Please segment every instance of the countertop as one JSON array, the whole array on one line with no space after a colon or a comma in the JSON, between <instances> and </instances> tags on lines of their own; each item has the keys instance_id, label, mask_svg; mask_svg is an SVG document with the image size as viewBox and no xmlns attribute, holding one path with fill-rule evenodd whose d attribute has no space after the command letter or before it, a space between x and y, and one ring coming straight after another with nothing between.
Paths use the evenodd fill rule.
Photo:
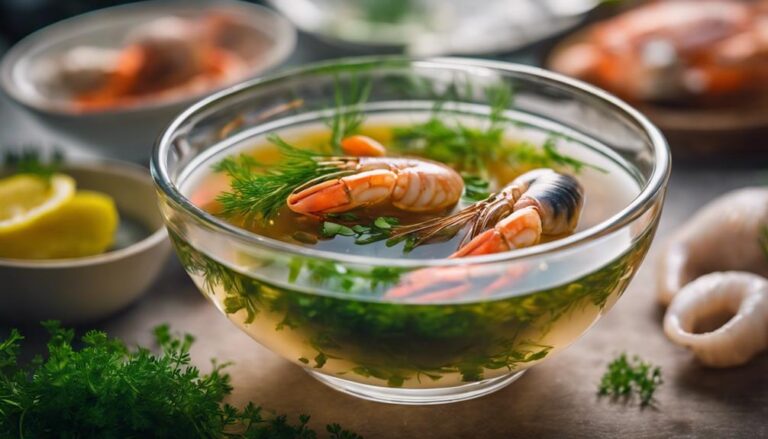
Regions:
<instances>
[{"instance_id":1,"label":"countertop","mask_svg":"<svg viewBox=\"0 0 768 439\"><path fill-rule=\"evenodd\" d=\"M424 407L398 406L363 401L337 392L314 380L300 369L266 350L241 332L204 299L174 259L169 261L163 277L139 302L111 318L91 325L132 343L151 344L151 328L167 321L175 331L194 333L197 341L192 350L193 359L206 371L211 357L235 363L229 369L235 389L230 402L238 405L250 401L294 417L304 413L312 415L311 424L319 428L334 421L369 438L384 438L607 437L768 437L768 354L764 353L744 367L720 370L699 367L689 352L669 342L660 329L662 313L655 300L655 264L661 245L674 229L707 201L731 189L768 182L768 167L682 163L675 163L663 216L654 244L630 287L612 311L567 350L528 371L519 381L492 395L462 403ZM607 362L622 351L638 355L662 367L665 383L657 390L657 407L645 409L596 398L597 385ZM0 145L30 143L59 144L73 157L97 156L93 149L63 141L0 96ZM315 59L317 42L308 42L294 59ZM33 350L42 349L40 331L31 327L23 330L32 334ZM6 333L6 325L0 322L0 334Z\"/></svg>"}]
</instances>

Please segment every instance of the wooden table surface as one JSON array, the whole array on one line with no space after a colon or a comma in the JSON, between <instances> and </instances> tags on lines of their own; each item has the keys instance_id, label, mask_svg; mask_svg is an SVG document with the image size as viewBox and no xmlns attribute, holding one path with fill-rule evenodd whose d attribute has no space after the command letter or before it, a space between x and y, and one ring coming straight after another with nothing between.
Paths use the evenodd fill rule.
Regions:
<instances>
[{"instance_id":1,"label":"wooden table surface","mask_svg":"<svg viewBox=\"0 0 768 439\"><path fill-rule=\"evenodd\" d=\"M528 371L519 381L492 395L462 403L425 407L394 406L359 400L326 387L298 368L274 355L239 331L198 293L175 260L169 262L164 276L138 303L95 326L132 343L151 344L151 328L161 323L169 322L174 330L193 333L198 340L192 351L193 358L205 371L211 357L235 362L229 369L235 389L230 402L241 405L248 400L288 415L311 414L313 427L320 427L334 421L369 438L385 438L600 437L768 437L768 355L763 354L744 367L722 370L705 369L696 364L689 352L670 343L662 333L660 322L663 313L655 303L655 263L661 243L679 224L710 199L729 190L768 181L768 168L718 168L676 164L660 228L647 259L625 294L612 311L570 348ZM622 351L638 355L662 367L665 384L657 391L658 408L645 410L597 399L595 389L607 362ZM57 134L47 132L0 97L0 144L28 141L57 142ZM76 155L92 155L76 145L64 145ZM7 329L0 321L0 334Z\"/></svg>"}]
</instances>

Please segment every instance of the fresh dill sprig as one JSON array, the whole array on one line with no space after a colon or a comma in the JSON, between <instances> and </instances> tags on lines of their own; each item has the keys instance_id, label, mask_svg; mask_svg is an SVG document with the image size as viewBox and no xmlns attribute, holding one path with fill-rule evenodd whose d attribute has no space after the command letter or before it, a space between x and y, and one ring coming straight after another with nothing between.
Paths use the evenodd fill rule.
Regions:
<instances>
[{"instance_id":1,"label":"fresh dill sprig","mask_svg":"<svg viewBox=\"0 0 768 439\"><path fill-rule=\"evenodd\" d=\"M216 199L221 203L223 216L242 216L250 221L257 219L266 222L274 218L285 204L288 197L294 190L306 183L340 171L338 167L324 163L322 159L328 157L317 152L299 149L289 144L273 133L267 139L279 148L282 158L279 163L272 165L265 165L246 155L226 158L213 167L215 171L225 173L231 177L231 191L220 194Z\"/></svg>"},{"instance_id":2,"label":"fresh dill sprig","mask_svg":"<svg viewBox=\"0 0 768 439\"><path fill-rule=\"evenodd\" d=\"M488 87L485 91L486 98L490 107L490 112L489 116L490 124L488 131L503 130L504 126L508 121L504 115L505 111L510 107L513 101L514 93L512 87L500 83Z\"/></svg>"},{"instance_id":3,"label":"fresh dill sprig","mask_svg":"<svg viewBox=\"0 0 768 439\"><path fill-rule=\"evenodd\" d=\"M4 154L3 166L12 169L19 174L32 174L46 179L50 177L59 170L64 160L64 156L62 152L55 149L48 160L44 159L39 152L33 149L24 149L18 152L8 151Z\"/></svg>"},{"instance_id":4,"label":"fresh dill sprig","mask_svg":"<svg viewBox=\"0 0 768 439\"><path fill-rule=\"evenodd\" d=\"M251 403L241 410L222 401L233 391L230 376L223 371L228 364L214 362L212 371L205 375L191 364L190 348L194 340L190 335L180 337L171 333L167 325L157 327L153 333L161 352L156 355L146 348L131 349L118 339L111 339L102 331L89 331L81 338L82 348L73 346L74 331L61 328L57 322L45 322L50 335L47 359L39 358L26 366L18 364L17 355L23 337L15 329L0 345L0 437L37 438L116 438L121 437L206 438L244 439L248 438L315 439L320 436L308 426L309 416L301 415L296 423L283 415L273 416ZM357 434L344 430L337 423L326 426L327 437L331 439L362 439Z\"/></svg>"},{"instance_id":5,"label":"fresh dill sprig","mask_svg":"<svg viewBox=\"0 0 768 439\"><path fill-rule=\"evenodd\" d=\"M620 399L627 401L635 394L639 395L641 408L653 404L653 396L658 386L663 383L660 367L652 365L635 356L630 359L623 353L607 365L607 370L600 381L598 392L598 396L609 396L614 400Z\"/></svg>"},{"instance_id":6,"label":"fresh dill sprig","mask_svg":"<svg viewBox=\"0 0 768 439\"><path fill-rule=\"evenodd\" d=\"M357 132L365 119L365 114L362 109L362 105L367 101L371 91L372 84L370 80L363 81L359 78L353 78L346 87L347 93L340 83L338 78L335 79L334 96L335 110L332 117L326 121L327 126L331 129L331 136L330 145L334 154L342 154L341 141L345 138Z\"/></svg>"}]
</instances>

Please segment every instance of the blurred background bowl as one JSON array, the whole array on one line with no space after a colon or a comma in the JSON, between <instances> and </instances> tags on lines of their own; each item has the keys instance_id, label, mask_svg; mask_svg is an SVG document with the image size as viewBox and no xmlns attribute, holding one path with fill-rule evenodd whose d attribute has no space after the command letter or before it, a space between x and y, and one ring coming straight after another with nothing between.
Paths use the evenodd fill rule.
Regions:
<instances>
[{"instance_id":1,"label":"blurred background bowl","mask_svg":"<svg viewBox=\"0 0 768 439\"><path fill-rule=\"evenodd\" d=\"M768 133L768 91L751 93L745 98L733 100L725 105L710 106L706 105L665 105L660 103L636 101L630 102L661 129L668 141L676 158L697 161L715 161L725 158L736 161L746 162L753 161L757 154L764 159L768 156L768 150L763 143ZM549 69L556 71L556 61L566 50L586 40L586 30L580 30L560 40L541 55L540 63ZM595 83L599 88L603 84Z\"/></svg>"},{"instance_id":2,"label":"blurred background bowl","mask_svg":"<svg viewBox=\"0 0 768 439\"><path fill-rule=\"evenodd\" d=\"M236 1L149 1L103 9L58 22L28 36L10 49L0 64L0 86L14 101L27 109L46 125L74 142L89 145L110 157L144 163L148 161L155 138L163 127L181 110L204 95L238 81L254 76L278 66L286 60L294 50L296 42L296 31L289 22L269 9L253 4ZM250 26L254 32L268 41L268 46L257 61L251 64L247 73L228 83L221 83L208 89L146 101L130 107L77 113L70 101L52 97L35 78L39 77L34 71L41 61L80 46L91 46L107 48L122 48L126 36L139 26L162 17L196 18L213 11L219 11L231 14Z\"/></svg>"},{"instance_id":3,"label":"blurred background bowl","mask_svg":"<svg viewBox=\"0 0 768 439\"><path fill-rule=\"evenodd\" d=\"M156 194L148 171L139 166L111 161L96 163L67 165L61 171L75 178L78 188L106 193L114 199L120 215L120 224L113 248L104 254L80 258L53 260L25 260L0 258L0 321L10 323L36 322L47 319L56 319L68 323L90 321L105 317L132 303L155 282L170 254L170 246L162 219L156 207Z\"/></svg>"},{"instance_id":4,"label":"blurred background bowl","mask_svg":"<svg viewBox=\"0 0 768 439\"><path fill-rule=\"evenodd\" d=\"M418 56L450 54L477 55L510 51L558 33L578 24L588 12L600 5L601 0L485 0L378 0L268 0L269 4L281 12L304 31L333 42L367 46L366 54L376 53L378 48L384 47Z\"/></svg>"}]
</instances>

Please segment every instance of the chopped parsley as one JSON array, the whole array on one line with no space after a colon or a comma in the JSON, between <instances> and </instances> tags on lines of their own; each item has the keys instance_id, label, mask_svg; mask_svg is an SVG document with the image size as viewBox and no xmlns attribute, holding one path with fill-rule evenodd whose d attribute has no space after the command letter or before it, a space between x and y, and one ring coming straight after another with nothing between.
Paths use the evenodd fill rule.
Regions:
<instances>
[{"instance_id":1,"label":"chopped parsley","mask_svg":"<svg viewBox=\"0 0 768 439\"><path fill-rule=\"evenodd\" d=\"M46 160L38 151L31 149L26 149L19 152L7 151L4 155L3 166L12 169L19 174L30 174L39 176L45 178L49 178L59 170L64 160L64 156L62 152L58 150L54 150L50 157Z\"/></svg>"},{"instance_id":2,"label":"chopped parsley","mask_svg":"<svg viewBox=\"0 0 768 439\"><path fill-rule=\"evenodd\" d=\"M392 217L377 217L371 225L356 224L351 226L329 221L323 221L321 228L321 233L324 238L333 238L337 236L354 236L356 244L363 245L387 239L390 235L392 229L399 224L399 219ZM352 215L345 218L356 218L356 216ZM339 220L345 217L338 216Z\"/></svg>"},{"instance_id":3,"label":"chopped parsley","mask_svg":"<svg viewBox=\"0 0 768 439\"><path fill-rule=\"evenodd\" d=\"M642 360L636 356L629 358L624 352L609 363L599 385L598 396L608 396L613 400L629 401L636 394L639 398L641 407L652 405L654 401L653 397L656 390L663 382L660 368Z\"/></svg>"},{"instance_id":4,"label":"chopped parsley","mask_svg":"<svg viewBox=\"0 0 768 439\"><path fill-rule=\"evenodd\" d=\"M491 196L490 187L490 182L480 177L472 175L466 174L462 175L464 183L464 191L463 200L468 203L472 203L484 200Z\"/></svg>"}]
</instances>

